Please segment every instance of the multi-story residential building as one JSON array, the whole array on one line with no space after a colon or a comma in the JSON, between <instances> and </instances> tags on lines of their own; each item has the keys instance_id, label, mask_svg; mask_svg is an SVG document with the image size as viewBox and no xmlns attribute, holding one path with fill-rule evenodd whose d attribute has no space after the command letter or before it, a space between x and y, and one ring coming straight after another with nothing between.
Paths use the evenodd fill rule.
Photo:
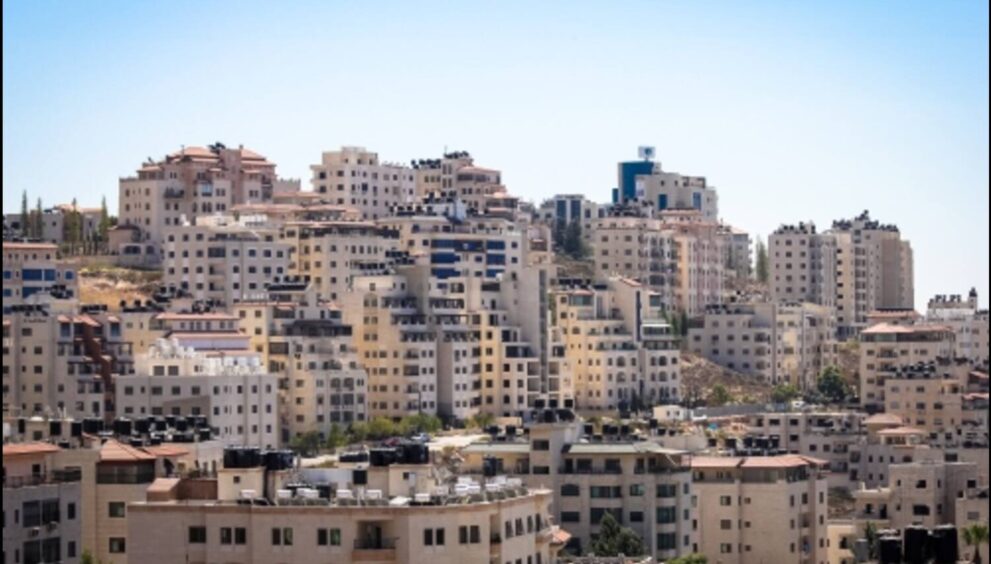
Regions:
<instances>
[{"instance_id":1,"label":"multi-story residential building","mask_svg":"<svg viewBox=\"0 0 991 564\"><path fill-rule=\"evenodd\" d=\"M607 211L606 206L601 206L589 200L581 194L563 194L554 196L542 204L539 209L538 218L558 231L563 230L573 223L577 222L581 229L583 237L590 241L596 219L604 218Z\"/></svg>"},{"instance_id":2,"label":"multi-story residential building","mask_svg":"<svg viewBox=\"0 0 991 564\"><path fill-rule=\"evenodd\" d=\"M82 496L80 471L55 468L54 458L60 447L45 443L30 443L3 444L3 562L49 562L78 563L82 555Z\"/></svg>"},{"instance_id":3,"label":"multi-story residential building","mask_svg":"<svg viewBox=\"0 0 991 564\"><path fill-rule=\"evenodd\" d=\"M967 383L967 376L971 370L970 363L962 359L937 358L915 364L899 366L884 379L884 412L900 416L906 424L928 432L931 441L937 444L958 444L965 440L975 440L979 434L986 438L987 427L980 428L966 424L963 406Z\"/></svg>"},{"instance_id":4,"label":"multi-story residential building","mask_svg":"<svg viewBox=\"0 0 991 564\"><path fill-rule=\"evenodd\" d=\"M42 232L38 238L42 242L60 245L73 235L66 232L67 227L71 225L70 214L78 213L79 222L78 233L81 241L91 241L99 237L102 214L102 208L75 206L71 204L60 204L48 209L43 210L41 218ZM23 226L20 212L4 214L4 224L18 235L25 237L29 236L31 226Z\"/></svg>"},{"instance_id":5,"label":"multi-story residential building","mask_svg":"<svg viewBox=\"0 0 991 564\"><path fill-rule=\"evenodd\" d=\"M952 355L954 344L954 333L950 328L942 325L921 324L909 326L881 323L863 330L860 335L859 357L860 397L861 405L870 410L883 410L885 405L884 390L885 379L901 366L931 361L939 357L948 357Z\"/></svg>"},{"instance_id":6,"label":"multi-story residential building","mask_svg":"<svg viewBox=\"0 0 991 564\"><path fill-rule=\"evenodd\" d=\"M828 307L810 303L739 303L707 307L705 314L693 320L688 330L688 347L697 354L727 368L749 374L760 375L767 383L790 383L802 389L812 389L821 370L835 361L835 349L832 310Z\"/></svg>"},{"instance_id":7,"label":"multi-story residential building","mask_svg":"<svg viewBox=\"0 0 991 564\"><path fill-rule=\"evenodd\" d=\"M26 415L58 412L77 417L113 418L115 410L114 382L119 375L134 373L132 346L122 334L120 319L108 312L105 306L77 306L74 301L54 300L46 304L33 306L13 306L11 313L4 316L4 411Z\"/></svg>"},{"instance_id":8,"label":"multi-story residential building","mask_svg":"<svg viewBox=\"0 0 991 564\"><path fill-rule=\"evenodd\" d=\"M377 460L358 466L348 464L333 470L304 471L302 477L312 488L284 489L291 474L283 470L266 470L261 457L248 451L248 458L232 456L231 464L217 475L215 496L211 499L188 499L179 488L149 501L128 506L130 557L148 563L248 558L255 562L411 562L432 561L442 563L483 562L550 564L570 535L553 524L549 514L550 490L525 488L516 480L490 480L483 485L464 477L453 486L439 480L430 464Z\"/></svg>"},{"instance_id":9,"label":"multi-story residential building","mask_svg":"<svg viewBox=\"0 0 991 564\"><path fill-rule=\"evenodd\" d=\"M643 159L639 161L622 162L618 164L618 188L614 196L614 203L626 203L637 201L649 203L658 213L671 209L696 209L706 221L715 222L718 218L718 196L714 187L708 186L705 177L695 177L662 171L661 163L651 160L653 155L642 155Z\"/></svg>"},{"instance_id":10,"label":"multi-story residential building","mask_svg":"<svg viewBox=\"0 0 991 564\"><path fill-rule=\"evenodd\" d=\"M456 199L477 212L485 212L495 200L495 205L500 205L497 201L505 195L506 189L502 184L500 171L476 165L472 156L466 151L447 152L439 159L421 159L411 162L415 172L417 197L422 200L439 196L443 199Z\"/></svg>"},{"instance_id":11,"label":"multi-story residential building","mask_svg":"<svg viewBox=\"0 0 991 564\"><path fill-rule=\"evenodd\" d=\"M252 223L245 219L238 220L231 216L201 216L196 219L196 224L185 223L164 229L163 285L188 292L194 299L229 305L250 295L263 291L266 283L287 276L292 258L292 247L286 242L279 240L277 229Z\"/></svg>"},{"instance_id":12,"label":"multi-story residential building","mask_svg":"<svg viewBox=\"0 0 991 564\"><path fill-rule=\"evenodd\" d=\"M749 234L742 229L725 224L720 224L719 234L725 240L723 245L724 261L727 276L741 280L750 280L753 275L753 263L751 241Z\"/></svg>"},{"instance_id":13,"label":"multi-story residential building","mask_svg":"<svg viewBox=\"0 0 991 564\"><path fill-rule=\"evenodd\" d=\"M208 147L185 147L157 162L150 160L137 169L137 176L119 179L119 194L118 228L112 238L111 251L132 262L155 264L160 262L166 228L180 225L199 216L230 212L235 205L270 201L279 181L275 172L276 165L258 153L244 148L230 149L219 142Z\"/></svg>"},{"instance_id":14,"label":"multi-story residential building","mask_svg":"<svg viewBox=\"0 0 991 564\"><path fill-rule=\"evenodd\" d=\"M120 412L130 417L170 415L175 416L208 416L216 437L227 444L273 447L279 444L279 378L261 365L259 355L248 349L248 336L237 333L217 333L203 332L184 334L174 332L169 339L162 339L145 354L139 355L135 374L117 378L117 399Z\"/></svg>"},{"instance_id":15,"label":"multi-story residential building","mask_svg":"<svg viewBox=\"0 0 991 564\"><path fill-rule=\"evenodd\" d=\"M960 295L936 295L928 303L925 321L950 326L956 334L954 352L954 356L969 359L974 362L989 362L989 314L987 309L980 309L978 305L978 295L976 289L972 288L964 301Z\"/></svg>"},{"instance_id":16,"label":"multi-story residential building","mask_svg":"<svg viewBox=\"0 0 991 564\"><path fill-rule=\"evenodd\" d=\"M5 315L12 306L30 302L30 298L37 294L48 294L54 292L61 297L70 297L78 296L77 264L72 261L59 259L57 245L49 243L21 243L4 241L2 245L3 259L3 310Z\"/></svg>"},{"instance_id":17,"label":"multi-story residential building","mask_svg":"<svg viewBox=\"0 0 991 564\"><path fill-rule=\"evenodd\" d=\"M815 564L824 563L827 557L827 482L824 461L799 455L727 457L692 457L693 489L698 499L697 507L700 550L710 561L727 563L796 562Z\"/></svg>"},{"instance_id":18,"label":"multi-story residential building","mask_svg":"<svg viewBox=\"0 0 991 564\"><path fill-rule=\"evenodd\" d=\"M836 303L836 279L837 257L836 239L831 233L817 233L815 224L811 222L794 225L782 225L768 239L769 279L771 295L775 301L792 302L806 302L835 307Z\"/></svg>"},{"instance_id":19,"label":"multi-story residential building","mask_svg":"<svg viewBox=\"0 0 991 564\"><path fill-rule=\"evenodd\" d=\"M252 349L260 354L262 366L280 377L282 441L287 442L293 437L315 431L325 438L334 425L345 426L367 419L367 375L358 362L357 349L352 340L352 327L343 322L341 310L331 303L318 299L313 285L293 280L270 283L265 292L252 299L236 303L233 310L240 318L240 326L250 337Z\"/></svg>"},{"instance_id":20,"label":"multi-story residential building","mask_svg":"<svg viewBox=\"0 0 991 564\"><path fill-rule=\"evenodd\" d=\"M636 281L615 277L602 284L585 284L555 291L552 296L553 323L560 331L567 361L572 370L576 408L580 410L618 410L640 409L660 403L677 403L681 397L679 351L670 327L663 319L660 296Z\"/></svg>"},{"instance_id":21,"label":"multi-story residential building","mask_svg":"<svg viewBox=\"0 0 991 564\"><path fill-rule=\"evenodd\" d=\"M901 529L911 525L921 525L929 528L948 523L963 527L968 522L956 522L958 514L957 508L958 502L974 496L988 485L979 483L976 465L969 462L950 462L931 460L927 461L889 465L890 477L886 486L861 489L853 492L855 504L855 518L880 522L881 528L890 527Z\"/></svg>"},{"instance_id":22,"label":"multi-story residential building","mask_svg":"<svg viewBox=\"0 0 991 564\"><path fill-rule=\"evenodd\" d=\"M465 460L461 471L481 475L487 466L496 473L505 472L518 477L531 486L550 487L554 493L554 511L559 523L572 534L572 548L588 547L599 531L599 522L609 512L622 526L631 528L642 538L649 554L663 560L700 551L696 499L688 453L662 448L654 442L633 436L620 427L608 427L606 436L594 436L571 417L552 411L536 410L526 438L500 435L491 442L479 442L462 449L461 454Z\"/></svg>"},{"instance_id":23,"label":"multi-story residential building","mask_svg":"<svg viewBox=\"0 0 991 564\"><path fill-rule=\"evenodd\" d=\"M290 222L283 226L280 232L281 240L290 245L293 258L289 266L289 273L312 282L320 298L333 301L343 300L345 294L350 290L354 277L359 276L385 274L396 259L398 241L394 233L371 222L357 221L319 221L315 222Z\"/></svg>"},{"instance_id":24,"label":"multi-story residential building","mask_svg":"<svg viewBox=\"0 0 991 564\"><path fill-rule=\"evenodd\" d=\"M377 153L369 151L362 147L344 146L340 150L323 152L320 164L310 166L312 173L312 191L324 196L330 203L354 208L360 211L364 219L372 220L387 217L395 206L413 202L416 195L416 181L414 171L409 167L394 163L381 162Z\"/></svg>"},{"instance_id":25,"label":"multi-story residential building","mask_svg":"<svg viewBox=\"0 0 991 564\"><path fill-rule=\"evenodd\" d=\"M723 299L725 276L724 238L719 233L719 224L704 219L697 211L669 209L660 214L661 219L632 216L610 216L596 222L593 237L594 259L597 277L602 278L612 275L620 275L640 281L659 294L666 310L682 310L692 315L703 311L706 305L722 303Z\"/></svg>"}]
</instances>

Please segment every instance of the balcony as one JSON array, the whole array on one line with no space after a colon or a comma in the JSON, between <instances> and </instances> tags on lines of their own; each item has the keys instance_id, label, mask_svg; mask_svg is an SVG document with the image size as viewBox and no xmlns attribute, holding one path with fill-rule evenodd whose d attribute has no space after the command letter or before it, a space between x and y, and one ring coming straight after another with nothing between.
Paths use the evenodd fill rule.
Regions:
<instances>
[{"instance_id":1,"label":"balcony","mask_svg":"<svg viewBox=\"0 0 991 564\"><path fill-rule=\"evenodd\" d=\"M373 563L377 562L388 563L396 562L396 538L382 538L380 539L359 539L354 541L354 548L352 552L352 561Z\"/></svg>"},{"instance_id":2,"label":"balcony","mask_svg":"<svg viewBox=\"0 0 991 564\"><path fill-rule=\"evenodd\" d=\"M65 470L55 470L48 474L44 474L21 476L3 477L3 488L8 489L37 486L51 484L72 483L81 481L81 470L77 469L69 469Z\"/></svg>"}]
</instances>

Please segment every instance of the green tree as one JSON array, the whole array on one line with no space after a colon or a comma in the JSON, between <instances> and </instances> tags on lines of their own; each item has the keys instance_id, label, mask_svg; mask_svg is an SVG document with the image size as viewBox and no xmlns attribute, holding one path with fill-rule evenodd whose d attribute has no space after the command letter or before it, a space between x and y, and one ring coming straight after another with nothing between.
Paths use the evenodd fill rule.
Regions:
<instances>
[{"instance_id":1,"label":"green tree","mask_svg":"<svg viewBox=\"0 0 991 564\"><path fill-rule=\"evenodd\" d=\"M420 413L414 415L408 416L401 422L404 428L405 434L412 432L436 433L442 429L443 425L442 421L434 415Z\"/></svg>"},{"instance_id":2,"label":"green tree","mask_svg":"<svg viewBox=\"0 0 991 564\"><path fill-rule=\"evenodd\" d=\"M20 228L22 237L30 237L30 214L27 193L26 195L26 190L22 192L21 212L20 219Z\"/></svg>"},{"instance_id":3,"label":"green tree","mask_svg":"<svg viewBox=\"0 0 991 564\"><path fill-rule=\"evenodd\" d=\"M706 403L710 406L716 407L728 404L732 399L731 395L724 385L716 383L712 388L706 399Z\"/></svg>"},{"instance_id":4,"label":"green tree","mask_svg":"<svg viewBox=\"0 0 991 564\"><path fill-rule=\"evenodd\" d=\"M864 538L866 539L868 547L868 560L877 560L879 557L879 549L880 537L879 532L875 523L870 520L865 526Z\"/></svg>"},{"instance_id":5,"label":"green tree","mask_svg":"<svg viewBox=\"0 0 991 564\"><path fill-rule=\"evenodd\" d=\"M780 404L781 403L787 403L799 397L800 393L798 389L793 385L789 383L776 385L773 389L771 395L772 402Z\"/></svg>"},{"instance_id":6,"label":"green tree","mask_svg":"<svg viewBox=\"0 0 991 564\"><path fill-rule=\"evenodd\" d=\"M81 555L80 562L82 564L103 564L103 561L96 559L90 551L84 550Z\"/></svg>"},{"instance_id":7,"label":"green tree","mask_svg":"<svg viewBox=\"0 0 991 564\"><path fill-rule=\"evenodd\" d=\"M394 436L396 433L396 426L390 418L380 416L373 419L369 422L368 429L368 434L369 438L377 440Z\"/></svg>"},{"instance_id":8,"label":"green tree","mask_svg":"<svg viewBox=\"0 0 991 564\"><path fill-rule=\"evenodd\" d=\"M369 437L369 425L365 422L354 422L349 428L348 434L350 443L358 443L363 442Z\"/></svg>"},{"instance_id":9,"label":"green tree","mask_svg":"<svg viewBox=\"0 0 991 564\"><path fill-rule=\"evenodd\" d=\"M99 239L102 243L106 243L108 239L108 233L111 226L111 221L105 196L103 196L101 202L101 212L98 230L99 235Z\"/></svg>"},{"instance_id":10,"label":"green tree","mask_svg":"<svg viewBox=\"0 0 991 564\"><path fill-rule=\"evenodd\" d=\"M348 439L347 435L341 427L337 423L333 423L329 431L325 445L328 449L333 450L346 445L348 443Z\"/></svg>"},{"instance_id":11,"label":"green tree","mask_svg":"<svg viewBox=\"0 0 991 564\"><path fill-rule=\"evenodd\" d=\"M606 511L600 522L600 532L596 540L591 546L591 553L599 557L614 557L621 554L625 556L642 556L646 551L643 542L639 535L631 529L623 527L616 521L611 512Z\"/></svg>"},{"instance_id":12,"label":"green tree","mask_svg":"<svg viewBox=\"0 0 991 564\"><path fill-rule=\"evenodd\" d=\"M564 231L562 248L565 254L574 259L580 260L585 258L588 254L586 244L582 236L581 224L577 219L568 224Z\"/></svg>"},{"instance_id":13,"label":"green tree","mask_svg":"<svg viewBox=\"0 0 991 564\"><path fill-rule=\"evenodd\" d=\"M765 284L769 281L769 266L767 249L763 239L758 237L755 247L755 273L758 281Z\"/></svg>"},{"instance_id":14,"label":"green tree","mask_svg":"<svg viewBox=\"0 0 991 564\"><path fill-rule=\"evenodd\" d=\"M974 564L982 564L980 552L981 545L987 543L989 538L989 526L985 523L975 523L963 529L964 540L967 545L974 547L974 554L971 561Z\"/></svg>"},{"instance_id":15,"label":"green tree","mask_svg":"<svg viewBox=\"0 0 991 564\"><path fill-rule=\"evenodd\" d=\"M320 446L322 442L320 434L315 431L311 431L294 436L291 440L289 445L291 449L299 454L307 456L314 454L319 451Z\"/></svg>"},{"instance_id":16,"label":"green tree","mask_svg":"<svg viewBox=\"0 0 991 564\"><path fill-rule=\"evenodd\" d=\"M468 427L483 430L492 425L496 418L490 413L479 413L469 418L467 425Z\"/></svg>"},{"instance_id":17,"label":"green tree","mask_svg":"<svg viewBox=\"0 0 991 564\"><path fill-rule=\"evenodd\" d=\"M817 390L828 400L835 403L841 403L847 400L850 396L850 389L839 368L831 365L824 368L817 379Z\"/></svg>"},{"instance_id":18,"label":"green tree","mask_svg":"<svg viewBox=\"0 0 991 564\"><path fill-rule=\"evenodd\" d=\"M32 229L32 237L38 239L43 238L44 229L43 226L43 207L41 198L39 197L36 202L36 208L34 212L32 220L33 224Z\"/></svg>"},{"instance_id":19,"label":"green tree","mask_svg":"<svg viewBox=\"0 0 991 564\"><path fill-rule=\"evenodd\" d=\"M690 554L688 555L679 557L672 559L666 561L666 564L707 564L707 557L703 555L697 554Z\"/></svg>"}]
</instances>

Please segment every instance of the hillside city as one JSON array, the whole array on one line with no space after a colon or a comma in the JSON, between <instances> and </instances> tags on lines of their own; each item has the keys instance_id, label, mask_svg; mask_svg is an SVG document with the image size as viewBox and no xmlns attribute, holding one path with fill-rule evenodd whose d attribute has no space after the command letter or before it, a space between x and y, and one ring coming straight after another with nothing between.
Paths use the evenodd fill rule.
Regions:
<instances>
[{"instance_id":1,"label":"hillside city","mask_svg":"<svg viewBox=\"0 0 991 564\"><path fill-rule=\"evenodd\" d=\"M646 146L616 165L616 185L598 195L562 194L532 202L464 150L394 163L363 147L346 146L318 155L306 180L279 177L276 162L253 149L216 142L133 163L134 175L119 179L115 210L97 193L66 202L45 202L46 193L24 192L21 209L5 210L3 229L3 555L4 564L449 563L829 564L980 561L988 556L989 317L971 280L949 280L945 293L916 302L911 238L880 210L854 210L824 226L805 219L800 203L766 239L737 227L707 177L672 172Z\"/></svg>"}]
</instances>

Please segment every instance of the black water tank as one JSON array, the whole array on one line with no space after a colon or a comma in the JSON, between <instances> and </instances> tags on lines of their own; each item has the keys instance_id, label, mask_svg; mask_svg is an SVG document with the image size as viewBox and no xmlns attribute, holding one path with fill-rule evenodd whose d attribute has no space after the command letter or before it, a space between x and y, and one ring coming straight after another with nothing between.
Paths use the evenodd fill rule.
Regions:
<instances>
[{"instance_id":1,"label":"black water tank","mask_svg":"<svg viewBox=\"0 0 991 564\"><path fill-rule=\"evenodd\" d=\"M753 448L754 444L754 440L753 437L749 436L745 436L743 439L743 444L745 448Z\"/></svg>"},{"instance_id":2,"label":"black water tank","mask_svg":"<svg viewBox=\"0 0 991 564\"><path fill-rule=\"evenodd\" d=\"M575 417L574 412L570 409L557 409L557 417L562 421L574 421Z\"/></svg>"},{"instance_id":3,"label":"black water tank","mask_svg":"<svg viewBox=\"0 0 991 564\"><path fill-rule=\"evenodd\" d=\"M129 446L136 448L141 448L145 446L145 442L143 438L138 438L137 437L129 439Z\"/></svg>"},{"instance_id":4,"label":"black water tank","mask_svg":"<svg viewBox=\"0 0 991 564\"><path fill-rule=\"evenodd\" d=\"M768 448L772 449L776 449L780 448L781 441L780 436L776 435L770 435L768 442Z\"/></svg>"},{"instance_id":5,"label":"black water tank","mask_svg":"<svg viewBox=\"0 0 991 564\"><path fill-rule=\"evenodd\" d=\"M26 434L26 418L17 418L17 425L18 435L22 435Z\"/></svg>"},{"instance_id":6,"label":"black water tank","mask_svg":"<svg viewBox=\"0 0 991 564\"><path fill-rule=\"evenodd\" d=\"M211 440L212 436L212 429L208 428L201 428L197 430L198 435L198 439L202 442Z\"/></svg>"},{"instance_id":7,"label":"black water tank","mask_svg":"<svg viewBox=\"0 0 991 564\"><path fill-rule=\"evenodd\" d=\"M516 433L517 429L515 425L507 425L506 428L506 432L507 436L512 436L510 437L516 436Z\"/></svg>"},{"instance_id":8,"label":"black water tank","mask_svg":"<svg viewBox=\"0 0 991 564\"><path fill-rule=\"evenodd\" d=\"M62 433L62 420L50 420L49 423L49 434L51 438L57 438L61 437Z\"/></svg>"},{"instance_id":9,"label":"black water tank","mask_svg":"<svg viewBox=\"0 0 991 564\"><path fill-rule=\"evenodd\" d=\"M534 400L534 408L537 409L544 409L546 405L546 402L544 398L539 398Z\"/></svg>"},{"instance_id":10,"label":"black water tank","mask_svg":"<svg viewBox=\"0 0 991 564\"><path fill-rule=\"evenodd\" d=\"M929 531L924 527L915 525L904 528L904 551L905 561L910 564L921 564L928 560L928 551Z\"/></svg>"},{"instance_id":11,"label":"black water tank","mask_svg":"<svg viewBox=\"0 0 991 564\"><path fill-rule=\"evenodd\" d=\"M184 417L176 417L175 422L175 427L177 431L184 432L190 429L190 425L188 419Z\"/></svg>"},{"instance_id":12,"label":"black water tank","mask_svg":"<svg viewBox=\"0 0 991 564\"><path fill-rule=\"evenodd\" d=\"M368 473L367 469L353 469L353 476L352 480L355 485L367 485L368 479Z\"/></svg>"},{"instance_id":13,"label":"black water tank","mask_svg":"<svg viewBox=\"0 0 991 564\"><path fill-rule=\"evenodd\" d=\"M167 428L172 429L170 428L175 428L175 425L177 417L174 415L167 415L164 417L165 423L166 421Z\"/></svg>"},{"instance_id":14,"label":"black water tank","mask_svg":"<svg viewBox=\"0 0 991 564\"><path fill-rule=\"evenodd\" d=\"M113 425L113 430L116 435L120 437L129 437L132 433L132 421L127 418L121 417L114 420Z\"/></svg>"},{"instance_id":15,"label":"black water tank","mask_svg":"<svg viewBox=\"0 0 991 564\"><path fill-rule=\"evenodd\" d=\"M103 421L99 419L95 418L87 418L83 420L83 432L87 434L94 435L100 433L103 429Z\"/></svg>"},{"instance_id":16,"label":"black water tank","mask_svg":"<svg viewBox=\"0 0 991 564\"><path fill-rule=\"evenodd\" d=\"M719 440L715 437L712 437L708 438L708 445L710 448L717 447L718 441Z\"/></svg>"},{"instance_id":17,"label":"black water tank","mask_svg":"<svg viewBox=\"0 0 991 564\"><path fill-rule=\"evenodd\" d=\"M150 421L146 418L139 418L134 421L134 430L136 434L143 435L147 435L151 430L151 426Z\"/></svg>"},{"instance_id":18,"label":"black water tank","mask_svg":"<svg viewBox=\"0 0 991 564\"><path fill-rule=\"evenodd\" d=\"M594 425L590 423L585 423L583 426L583 433L586 435L590 435L594 434Z\"/></svg>"},{"instance_id":19,"label":"black water tank","mask_svg":"<svg viewBox=\"0 0 991 564\"><path fill-rule=\"evenodd\" d=\"M724 439L725 445L727 449L735 450L737 445L737 439L733 437L728 437Z\"/></svg>"},{"instance_id":20,"label":"black water tank","mask_svg":"<svg viewBox=\"0 0 991 564\"><path fill-rule=\"evenodd\" d=\"M224 449L223 460L223 464L225 468L236 468L239 460L239 453L237 447L228 447Z\"/></svg>"},{"instance_id":21,"label":"black water tank","mask_svg":"<svg viewBox=\"0 0 991 564\"><path fill-rule=\"evenodd\" d=\"M258 447L250 447L243 450L243 454L246 466L243 467L248 468L256 468L263 465L263 461L261 451Z\"/></svg>"},{"instance_id":22,"label":"black water tank","mask_svg":"<svg viewBox=\"0 0 991 564\"><path fill-rule=\"evenodd\" d=\"M82 436L83 432L83 423L80 421L72 421L70 425L70 433L73 438L77 438Z\"/></svg>"},{"instance_id":23,"label":"black water tank","mask_svg":"<svg viewBox=\"0 0 991 564\"><path fill-rule=\"evenodd\" d=\"M559 406L559 400L556 398L550 398L548 403L548 407L552 409L557 409Z\"/></svg>"},{"instance_id":24,"label":"black water tank","mask_svg":"<svg viewBox=\"0 0 991 564\"><path fill-rule=\"evenodd\" d=\"M884 536L879 541L880 564L898 564L902 563L902 541L899 537Z\"/></svg>"},{"instance_id":25,"label":"black water tank","mask_svg":"<svg viewBox=\"0 0 991 564\"><path fill-rule=\"evenodd\" d=\"M653 418L652 417L649 421L649 427L650 429L654 429L658 428L659 423L657 419Z\"/></svg>"},{"instance_id":26,"label":"black water tank","mask_svg":"<svg viewBox=\"0 0 991 564\"><path fill-rule=\"evenodd\" d=\"M929 554L935 564L955 564L959 559L958 533L956 528L952 525L939 525L932 531L930 539L930 549Z\"/></svg>"},{"instance_id":27,"label":"black water tank","mask_svg":"<svg viewBox=\"0 0 991 564\"><path fill-rule=\"evenodd\" d=\"M575 407L574 404L574 400L572 399L565 399L563 403L564 404L564 408L568 409L572 409Z\"/></svg>"}]
</instances>

